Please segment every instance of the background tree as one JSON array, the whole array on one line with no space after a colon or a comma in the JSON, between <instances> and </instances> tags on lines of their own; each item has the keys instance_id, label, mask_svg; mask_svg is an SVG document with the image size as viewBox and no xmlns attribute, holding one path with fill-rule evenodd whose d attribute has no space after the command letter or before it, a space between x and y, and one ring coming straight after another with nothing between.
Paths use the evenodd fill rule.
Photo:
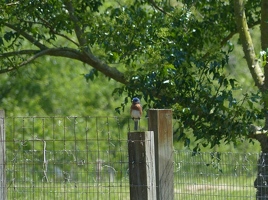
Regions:
<instances>
[{"instance_id":1,"label":"background tree","mask_svg":"<svg viewBox=\"0 0 268 200\"><path fill-rule=\"evenodd\" d=\"M265 78L267 72L266 59L267 40L265 36L267 32L267 12L268 6L265 1L221 0L193 0L150 2L140 1L129 1L105 2L100 0L46 1L35 1L27 0L22 2L14 1L2 1L0 8L2 15L0 19L1 30L0 43L1 64L0 73L19 72L21 67L36 62L38 58L45 56L53 56L74 59L94 67L85 77L88 80L100 73L124 85L115 89L116 93L130 97L137 95L143 98L146 103L145 107L165 108L174 108L174 117L179 118L182 122L176 133L179 140L184 140L186 145L190 144L189 133L190 131L198 142L194 150L199 150L203 146L214 146L223 142L225 143L256 139L260 142L263 153L261 159L265 159L265 166L268 166L265 156L268 150L266 131L268 118L267 111L267 88ZM249 70L256 86L248 93L236 92L239 87L239 81L228 74L228 65L230 54L235 47L229 40L238 32L240 36L239 42L243 47ZM256 55L248 29L261 24L261 32L262 56ZM254 184L258 189L257 196L266 196L268 192L264 185L267 180L263 174L267 173L265 167L259 167L260 173ZM262 130L251 124L262 125ZM264 71L260 65L264 65ZM125 98L127 104L129 98Z\"/></svg>"},{"instance_id":2,"label":"background tree","mask_svg":"<svg viewBox=\"0 0 268 200\"><path fill-rule=\"evenodd\" d=\"M89 68L82 65L83 64L73 60L55 60L50 57L46 57L39 60L34 64L20 70L16 71L16 75L12 74L2 74L0 81L0 107L5 109L7 117L28 116L107 116L116 114L114 109L121 101L118 97L114 96L113 98L111 95L111 87L117 87L121 85L114 81L106 79L104 75L100 74L98 79L94 80L94 83L87 81L83 78L83 74L88 72ZM43 67L40 67L41 63Z\"/></svg>"}]
</instances>

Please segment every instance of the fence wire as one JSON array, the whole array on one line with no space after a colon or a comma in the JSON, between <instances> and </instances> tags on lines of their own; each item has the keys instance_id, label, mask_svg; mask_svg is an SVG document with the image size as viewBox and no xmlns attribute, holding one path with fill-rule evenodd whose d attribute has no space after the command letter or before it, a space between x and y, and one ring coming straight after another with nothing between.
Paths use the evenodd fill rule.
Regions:
<instances>
[{"instance_id":1,"label":"fence wire","mask_svg":"<svg viewBox=\"0 0 268 200\"><path fill-rule=\"evenodd\" d=\"M8 199L21 200L34 200L38 199L43 200L59 199L74 200L125 200L130 199L129 182L127 136L133 125L128 119L113 117L14 117L5 119L6 145L6 170ZM194 200L206 200L256 199L254 183L257 173L257 161L260 154L242 153L232 153L202 152L195 154L189 151L174 151L174 200ZM141 124L141 129L146 130L147 122L145 119Z\"/></svg>"},{"instance_id":2,"label":"fence wire","mask_svg":"<svg viewBox=\"0 0 268 200\"><path fill-rule=\"evenodd\" d=\"M8 189L8 199L68 199L81 200L85 199L100 200L98 199L124 200L129 198L128 164L127 145L127 133L129 129L128 120L114 117L110 118L106 117L49 117L45 118L33 117L17 117L15 118L6 118L6 134L7 162L6 169Z\"/></svg>"},{"instance_id":3,"label":"fence wire","mask_svg":"<svg viewBox=\"0 0 268 200\"><path fill-rule=\"evenodd\" d=\"M256 190L253 185L257 175L257 161L260 154L252 153L225 153L213 152L207 153L205 152L195 153L188 151L176 151L175 154L174 170L175 184L174 182L175 187L174 191L175 195L175 199L208 200L233 200L256 199Z\"/></svg>"}]
</instances>

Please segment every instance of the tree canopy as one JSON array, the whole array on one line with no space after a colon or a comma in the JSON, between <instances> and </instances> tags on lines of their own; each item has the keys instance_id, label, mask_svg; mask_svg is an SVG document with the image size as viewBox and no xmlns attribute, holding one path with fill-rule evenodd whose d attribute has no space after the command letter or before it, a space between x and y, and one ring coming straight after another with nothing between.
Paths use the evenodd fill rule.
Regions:
<instances>
[{"instance_id":1,"label":"tree canopy","mask_svg":"<svg viewBox=\"0 0 268 200\"><path fill-rule=\"evenodd\" d=\"M113 93L125 96L125 104L129 102L129 97L140 96L145 103L144 107L165 108L173 108L175 117L181 120L181 125L177 131L177 139L184 139L187 146L189 140L187 132L191 131L197 140L200 140L200 146L215 145L221 141L234 142L243 138L259 138L252 135L256 128L252 123L259 123L268 118L267 111L268 101L267 84L264 77L267 70L266 61L267 37L263 37L267 31L267 6L265 1L219 0L144 1L140 0L127 1L81 0L55 0L39 1L35 0L15 1L1 1L0 6L1 13L0 23L1 27L0 42L0 73L18 72L21 68L33 63L40 67L37 62L39 57L52 56L77 60L93 67L84 77L89 81L101 73L123 85L115 89ZM247 66L238 66L244 68L248 68L256 85L250 93L235 95L240 86L238 79L229 75L227 69L230 54L237 45L230 41L237 32L240 36L239 43L243 45ZM255 53L248 29L261 25L262 54ZM260 136L267 127L267 119Z\"/></svg>"}]
</instances>

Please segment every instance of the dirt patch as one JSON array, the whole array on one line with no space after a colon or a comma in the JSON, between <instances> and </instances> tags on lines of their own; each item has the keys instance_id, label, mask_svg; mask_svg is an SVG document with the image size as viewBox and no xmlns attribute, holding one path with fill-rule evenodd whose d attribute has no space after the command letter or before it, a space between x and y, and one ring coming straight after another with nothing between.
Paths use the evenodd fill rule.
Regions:
<instances>
[{"instance_id":1,"label":"dirt patch","mask_svg":"<svg viewBox=\"0 0 268 200\"><path fill-rule=\"evenodd\" d=\"M229 185L216 185L200 184L193 184L185 186L183 190L188 192L195 193L211 190L222 190L235 191L244 190L248 190L248 187L241 187ZM177 190L178 193L182 192L182 190Z\"/></svg>"}]
</instances>

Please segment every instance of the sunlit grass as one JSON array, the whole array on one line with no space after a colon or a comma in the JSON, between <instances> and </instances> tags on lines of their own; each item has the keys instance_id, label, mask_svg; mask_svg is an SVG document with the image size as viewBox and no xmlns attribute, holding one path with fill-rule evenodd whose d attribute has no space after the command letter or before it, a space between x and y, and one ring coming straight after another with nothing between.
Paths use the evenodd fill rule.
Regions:
<instances>
[{"instance_id":1,"label":"sunlit grass","mask_svg":"<svg viewBox=\"0 0 268 200\"><path fill-rule=\"evenodd\" d=\"M189 177L188 178L178 177L178 178L175 184L174 194L175 198L173 199L194 200L192 199L205 200L211 199L220 200L256 199L255 198L256 189L253 187L254 183L255 177L234 177L229 176L225 177L202 177Z\"/></svg>"},{"instance_id":2,"label":"sunlit grass","mask_svg":"<svg viewBox=\"0 0 268 200\"><path fill-rule=\"evenodd\" d=\"M10 184L8 190L8 199L25 200L29 199L40 200L64 199L77 200L126 200L130 199L130 191L128 182L119 181L112 183L99 183L91 184L71 182L64 183L42 182L38 182L30 184ZM218 200L222 200L255 199L255 193L256 191L253 185L255 177L223 177L204 177L200 176L196 177L175 176L174 179L174 200L191 200L195 199L202 200L209 200L213 199Z\"/></svg>"},{"instance_id":3,"label":"sunlit grass","mask_svg":"<svg viewBox=\"0 0 268 200\"><path fill-rule=\"evenodd\" d=\"M91 185L84 183L83 184L79 183L55 183L51 182L49 183L39 182L36 183L28 184L18 184L10 185L8 189L8 199L24 200L28 199L41 200L50 200L55 199L59 200L63 199L74 200L88 200L86 199L95 200L129 200L129 184L122 185L122 182L110 183L102 184L98 183Z\"/></svg>"}]
</instances>

